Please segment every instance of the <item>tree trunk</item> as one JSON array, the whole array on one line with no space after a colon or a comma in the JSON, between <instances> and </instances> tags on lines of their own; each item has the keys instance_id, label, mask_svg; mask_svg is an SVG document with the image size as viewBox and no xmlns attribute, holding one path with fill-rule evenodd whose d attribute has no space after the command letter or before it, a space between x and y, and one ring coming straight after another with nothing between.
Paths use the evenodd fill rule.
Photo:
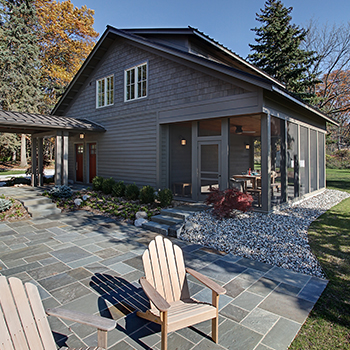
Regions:
<instances>
[{"instance_id":1,"label":"tree trunk","mask_svg":"<svg viewBox=\"0 0 350 350\"><path fill-rule=\"evenodd\" d=\"M22 134L21 137L21 161L20 166L23 167L27 167L26 149L26 138L25 134Z\"/></svg>"}]
</instances>

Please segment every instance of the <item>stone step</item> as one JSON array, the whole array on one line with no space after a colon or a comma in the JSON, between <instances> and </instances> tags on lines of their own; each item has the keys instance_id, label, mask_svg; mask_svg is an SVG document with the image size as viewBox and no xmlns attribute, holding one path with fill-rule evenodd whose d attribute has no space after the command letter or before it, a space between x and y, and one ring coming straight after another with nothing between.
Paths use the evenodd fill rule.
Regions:
<instances>
[{"instance_id":1,"label":"stone step","mask_svg":"<svg viewBox=\"0 0 350 350\"><path fill-rule=\"evenodd\" d=\"M142 228L155 232L165 235L165 236L169 234L168 233L169 225L161 224L153 221L149 221L149 222L142 224Z\"/></svg>"},{"instance_id":2,"label":"stone step","mask_svg":"<svg viewBox=\"0 0 350 350\"><path fill-rule=\"evenodd\" d=\"M25 206L31 206L49 204L53 204L52 200L46 197L38 196L34 197L34 196L18 198L16 199L20 200L23 204Z\"/></svg>"},{"instance_id":3,"label":"stone step","mask_svg":"<svg viewBox=\"0 0 350 350\"><path fill-rule=\"evenodd\" d=\"M163 214L167 216L171 216L177 218L179 218L185 220L186 218L194 213L194 211L178 210L180 209L174 208L166 208L168 209L163 209L161 210L161 214Z\"/></svg>"},{"instance_id":4,"label":"stone step","mask_svg":"<svg viewBox=\"0 0 350 350\"><path fill-rule=\"evenodd\" d=\"M151 220L154 222L161 223L159 224L164 224L170 226L175 225L181 223L183 223L183 219L181 218L164 215L156 215L151 218Z\"/></svg>"},{"instance_id":5,"label":"stone step","mask_svg":"<svg viewBox=\"0 0 350 350\"><path fill-rule=\"evenodd\" d=\"M46 202L48 203L42 203L27 205L24 204L24 206L28 211L30 210L34 211L47 209L51 209L56 208L56 207L55 203L51 202Z\"/></svg>"},{"instance_id":6,"label":"stone step","mask_svg":"<svg viewBox=\"0 0 350 350\"><path fill-rule=\"evenodd\" d=\"M29 208L27 209L29 214L33 217L31 218L45 217L54 215L58 215L62 212L61 211L60 209L55 207L56 208L42 209L35 209Z\"/></svg>"}]
</instances>

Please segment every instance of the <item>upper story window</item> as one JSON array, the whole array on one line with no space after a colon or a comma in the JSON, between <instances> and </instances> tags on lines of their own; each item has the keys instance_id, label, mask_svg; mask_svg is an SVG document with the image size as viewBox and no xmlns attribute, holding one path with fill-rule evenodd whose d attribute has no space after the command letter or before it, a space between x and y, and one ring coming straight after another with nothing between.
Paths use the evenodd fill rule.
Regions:
<instances>
[{"instance_id":1,"label":"upper story window","mask_svg":"<svg viewBox=\"0 0 350 350\"><path fill-rule=\"evenodd\" d=\"M98 108L106 106L113 105L114 101L114 79L113 75L112 75L105 78L98 80L97 81L96 90L97 88L96 95L96 107Z\"/></svg>"},{"instance_id":2,"label":"upper story window","mask_svg":"<svg viewBox=\"0 0 350 350\"><path fill-rule=\"evenodd\" d=\"M144 63L129 69L125 70L125 101L127 101L142 98L147 96L147 63Z\"/></svg>"}]
</instances>

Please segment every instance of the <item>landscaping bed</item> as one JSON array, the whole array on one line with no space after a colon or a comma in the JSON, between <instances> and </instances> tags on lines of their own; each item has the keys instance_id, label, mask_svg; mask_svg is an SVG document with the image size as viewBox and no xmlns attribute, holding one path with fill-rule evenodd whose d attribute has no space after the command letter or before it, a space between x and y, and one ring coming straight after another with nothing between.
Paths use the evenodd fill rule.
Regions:
<instances>
[{"instance_id":1,"label":"landscaping bed","mask_svg":"<svg viewBox=\"0 0 350 350\"><path fill-rule=\"evenodd\" d=\"M0 199L6 199L10 201L11 201L11 207L5 211L0 212L0 222L3 221L10 221L27 220L31 218L27 211L21 202L12 198L6 197L4 195L0 196Z\"/></svg>"}]
</instances>

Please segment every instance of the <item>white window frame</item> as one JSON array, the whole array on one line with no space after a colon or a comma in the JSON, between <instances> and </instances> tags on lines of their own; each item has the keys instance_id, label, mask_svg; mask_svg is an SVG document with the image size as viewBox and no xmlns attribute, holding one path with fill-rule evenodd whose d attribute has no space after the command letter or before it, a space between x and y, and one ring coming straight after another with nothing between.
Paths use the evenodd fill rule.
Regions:
<instances>
[{"instance_id":1,"label":"white window frame","mask_svg":"<svg viewBox=\"0 0 350 350\"><path fill-rule=\"evenodd\" d=\"M105 77L96 81L96 108L101 108L113 105L114 103L114 75L110 75L110 76ZM101 82L103 89L100 93L99 89L99 86ZM110 80L112 77L112 86L109 90L108 87L110 87ZM103 104L100 105L100 97L102 97ZM108 100L110 99L111 101Z\"/></svg>"},{"instance_id":2,"label":"white window frame","mask_svg":"<svg viewBox=\"0 0 350 350\"><path fill-rule=\"evenodd\" d=\"M146 98L148 94L148 62L144 62L142 63L127 69L125 69L124 78L124 101L126 102L144 98ZM140 70L143 66L145 75L146 76L142 76L142 71L140 75ZM133 72L133 77L132 81L128 78L128 74L132 74ZM133 86L133 95L129 96L130 93Z\"/></svg>"}]
</instances>

